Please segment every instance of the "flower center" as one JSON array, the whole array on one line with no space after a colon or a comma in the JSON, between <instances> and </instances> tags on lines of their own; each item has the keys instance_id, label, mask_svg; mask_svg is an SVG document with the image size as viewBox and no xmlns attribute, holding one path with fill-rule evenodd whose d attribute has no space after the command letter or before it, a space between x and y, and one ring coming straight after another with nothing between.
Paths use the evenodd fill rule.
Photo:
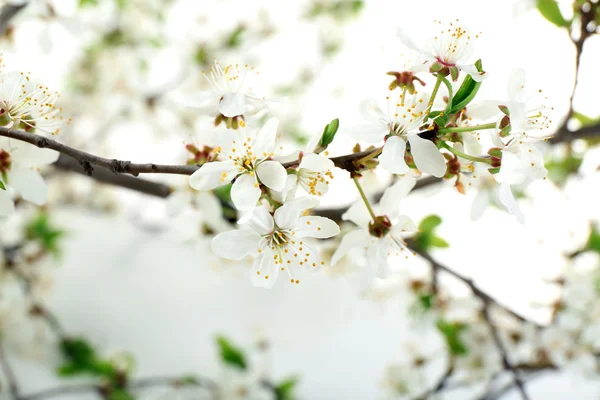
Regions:
<instances>
[{"instance_id":1,"label":"flower center","mask_svg":"<svg viewBox=\"0 0 600 400\"><path fill-rule=\"evenodd\" d=\"M368 228L370 235L375 236L373 237L381 238L387 235L390 231L392 226L391 222L387 216L383 215L384 216L377 216L373 221L369 222L369 226Z\"/></svg>"}]
</instances>

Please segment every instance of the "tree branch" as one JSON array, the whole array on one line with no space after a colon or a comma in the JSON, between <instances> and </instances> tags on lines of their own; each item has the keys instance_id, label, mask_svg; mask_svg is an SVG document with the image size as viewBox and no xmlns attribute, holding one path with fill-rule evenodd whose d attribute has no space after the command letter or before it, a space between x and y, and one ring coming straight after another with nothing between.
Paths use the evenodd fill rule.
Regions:
<instances>
[{"instance_id":1,"label":"tree branch","mask_svg":"<svg viewBox=\"0 0 600 400\"><path fill-rule=\"evenodd\" d=\"M6 4L1 8L0 13L0 35L4 35L8 28L9 24L13 17L19 13L23 9L29 4L27 3L20 5L16 5Z\"/></svg>"}]
</instances>

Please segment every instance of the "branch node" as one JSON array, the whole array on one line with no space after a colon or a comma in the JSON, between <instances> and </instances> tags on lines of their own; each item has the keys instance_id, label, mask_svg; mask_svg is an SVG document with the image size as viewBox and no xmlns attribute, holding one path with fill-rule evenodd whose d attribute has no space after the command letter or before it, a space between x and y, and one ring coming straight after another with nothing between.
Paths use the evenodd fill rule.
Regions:
<instances>
[{"instance_id":1,"label":"branch node","mask_svg":"<svg viewBox=\"0 0 600 400\"><path fill-rule=\"evenodd\" d=\"M110 168L109 166L110 171L116 174L125 173L127 172L128 168L131 163L130 161L123 161L115 159L113 159L112 161L111 159Z\"/></svg>"},{"instance_id":2,"label":"branch node","mask_svg":"<svg viewBox=\"0 0 600 400\"><path fill-rule=\"evenodd\" d=\"M92 171L93 173L94 169L90 162L87 160L80 160L80 162L79 162L87 176L92 176Z\"/></svg>"}]
</instances>

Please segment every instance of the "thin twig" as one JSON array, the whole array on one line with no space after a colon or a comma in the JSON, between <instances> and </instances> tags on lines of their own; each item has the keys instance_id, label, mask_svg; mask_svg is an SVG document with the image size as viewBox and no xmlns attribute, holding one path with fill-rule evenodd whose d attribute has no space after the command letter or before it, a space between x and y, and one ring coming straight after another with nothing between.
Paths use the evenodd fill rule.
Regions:
<instances>
[{"instance_id":1,"label":"thin twig","mask_svg":"<svg viewBox=\"0 0 600 400\"><path fill-rule=\"evenodd\" d=\"M6 4L1 8L0 13L0 35L4 35L8 28L10 22L20 11L26 7L28 3L20 5L16 5Z\"/></svg>"},{"instance_id":2,"label":"thin twig","mask_svg":"<svg viewBox=\"0 0 600 400\"><path fill-rule=\"evenodd\" d=\"M0 365L4 376L7 382L12 398L16 400L20 399L19 394L19 390L17 381L14 373L9 363L5 352L2 343L0 343Z\"/></svg>"}]
</instances>

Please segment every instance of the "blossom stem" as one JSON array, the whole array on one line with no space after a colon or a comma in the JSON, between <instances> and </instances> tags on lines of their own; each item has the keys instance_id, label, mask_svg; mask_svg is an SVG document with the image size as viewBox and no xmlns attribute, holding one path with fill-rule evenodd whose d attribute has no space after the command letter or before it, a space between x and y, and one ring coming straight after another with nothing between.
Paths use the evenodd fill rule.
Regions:
<instances>
[{"instance_id":1,"label":"blossom stem","mask_svg":"<svg viewBox=\"0 0 600 400\"><path fill-rule=\"evenodd\" d=\"M433 107L434 101L440 86L444 79L444 77L442 74L438 74L436 82L431 95L425 115L428 116L431 111L432 107Z\"/></svg>"},{"instance_id":2,"label":"blossom stem","mask_svg":"<svg viewBox=\"0 0 600 400\"><path fill-rule=\"evenodd\" d=\"M382 153L383 147L380 147L364 157L357 160L356 163L357 164L362 164L367 161L378 156Z\"/></svg>"},{"instance_id":3,"label":"blossom stem","mask_svg":"<svg viewBox=\"0 0 600 400\"><path fill-rule=\"evenodd\" d=\"M437 129L440 134L456 132L460 133L461 132L469 132L486 129L492 129L496 128L496 123L490 123L486 124L472 126L456 127L443 128Z\"/></svg>"},{"instance_id":4,"label":"blossom stem","mask_svg":"<svg viewBox=\"0 0 600 400\"><path fill-rule=\"evenodd\" d=\"M360 194L362 199L366 206L373 220L377 219L376 218L375 214L365 193L362 187L359 182L357 177L352 178Z\"/></svg>"},{"instance_id":5,"label":"blossom stem","mask_svg":"<svg viewBox=\"0 0 600 400\"><path fill-rule=\"evenodd\" d=\"M441 146L449 151L455 155L464 159L465 159L476 162L486 163L491 165L492 161L491 160L487 158L471 156L453 148L453 147L449 145L445 142L441 141Z\"/></svg>"}]
</instances>

